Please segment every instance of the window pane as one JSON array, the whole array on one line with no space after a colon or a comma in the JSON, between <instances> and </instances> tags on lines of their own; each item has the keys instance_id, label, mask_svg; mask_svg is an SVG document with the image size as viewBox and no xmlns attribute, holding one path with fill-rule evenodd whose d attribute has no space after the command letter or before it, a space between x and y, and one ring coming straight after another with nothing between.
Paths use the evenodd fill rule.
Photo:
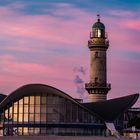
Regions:
<instances>
[{"instance_id":1,"label":"window pane","mask_svg":"<svg viewBox=\"0 0 140 140\"><path fill-rule=\"evenodd\" d=\"M23 127L23 133L24 135L28 135L28 127Z\"/></svg>"},{"instance_id":2,"label":"window pane","mask_svg":"<svg viewBox=\"0 0 140 140\"><path fill-rule=\"evenodd\" d=\"M46 105L41 105L41 113L46 113Z\"/></svg>"},{"instance_id":3,"label":"window pane","mask_svg":"<svg viewBox=\"0 0 140 140\"><path fill-rule=\"evenodd\" d=\"M46 114L41 114L41 122L46 122Z\"/></svg>"},{"instance_id":4,"label":"window pane","mask_svg":"<svg viewBox=\"0 0 140 140\"><path fill-rule=\"evenodd\" d=\"M34 133L34 128L33 127L29 127L29 135L33 135Z\"/></svg>"},{"instance_id":5,"label":"window pane","mask_svg":"<svg viewBox=\"0 0 140 140\"><path fill-rule=\"evenodd\" d=\"M17 122L17 114L14 114L13 119L13 121Z\"/></svg>"},{"instance_id":6,"label":"window pane","mask_svg":"<svg viewBox=\"0 0 140 140\"><path fill-rule=\"evenodd\" d=\"M32 122L34 121L34 114L29 114L29 121Z\"/></svg>"},{"instance_id":7,"label":"window pane","mask_svg":"<svg viewBox=\"0 0 140 140\"><path fill-rule=\"evenodd\" d=\"M33 113L34 113L34 105L30 105L30 111L28 112Z\"/></svg>"},{"instance_id":8,"label":"window pane","mask_svg":"<svg viewBox=\"0 0 140 140\"><path fill-rule=\"evenodd\" d=\"M16 101L14 104L14 113L17 113L17 106L18 108L17 104L18 105Z\"/></svg>"},{"instance_id":9,"label":"window pane","mask_svg":"<svg viewBox=\"0 0 140 140\"><path fill-rule=\"evenodd\" d=\"M34 104L34 96L30 96L30 104Z\"/></svg>"},{"instance_id":10,"label":"window pane","mask_svg":"<svg viewBox=\"0 0 140 140\"><path fill-rule=\"evenodd\" d=\"M47 109L47 113L53 113L53 107L52 106L48 106Z\"/></svg>"},{"instance_id":11,"label":"window pane","mask_svg":"<svg viewBox=\"0 0 140 140\"><path fill-rule=\"evenodd\" d=\"M24 113L28 113L28 105L24 105Z\"/></svg>"},{"instance_id":12,"label":"window pane","mask_svg":"<svg viewBox=\"0 0 140 140\"><path fill-rule=\"evenodd\" d=\"M40 113L40 105L36 105L35 108L35 113Z\"/></svg>"},{"instance_id":13,"label":"window pane","mask_svg":"<svg viewBox=\"0 0 140 140\"><path fill-rule=\"evenodd\" d=\"M40 96L36 96L35 98L35 102L36 104L40 104Z\"/></svg>"},{"instance_id":14,"label":"window pane","mask_svg":"<svg viewBox=\"0 0 140 140\"><path fill-rule=\"evenodd\" d=\"M35 114L35 122L40 122L40 114Z\"/></svg>"},{"instance_id":15,"label":"window pane","mask_svg":"<svg viewBox=\"0 0 140 140\"><path fill-rule=\"evenodd\" d=\"M53 100L52 96L47 96L47 104L53 104Z\"/></svg>"},{"instance_id":16,"label":"window pane","mask_svg":"<svg viewBox=\"0 0 140 140\"><path fill-rule=\"evenodd\" d=\"M46 128L41 128L41 134L46 134Z\"/></svg>"},{"instance_id":17,"label":"window pane","mask_svg":"<svg viewBox=\"0 0 140 140\"><path fill-rule=\"evenodd\" d=\"M23 99L20 99L19 102L20 105L24 104L23 103Z\"/></svg>"},{"instance_id":18,"label":"window pane","mask_svg":"<svg viewBox=\"0 0 140 140\"><path fill-rule=\"evenodd\" d=\"M41 98L41 102L42 104L46 104L46 96L42 96Z\"/></svg>"},{"instance_id":19,"label":"window pane","mask_svg":"<svg viewBox=\"0 0 140 140\"><path fill-rule=\"evenodd\" d=\"M9 121L12 121L12 105L9 109Z\"/></svg>"},{"instance_id":20,"label":"window pane","mask_svg":"<svg viewBox=\"0 0 140 140\"><path fill-rule=\"evenodd\" d=\"M29 97L24 97L24 104L28 104L29 100Z\"/></svg>"},{"instance_id":21,"label":"window pane","mask_svg":"<svg viewBox=\"0 0 140 140\"><path fill-rule=\"evenodd\" d=\"M22 135L22 127L18 127L18 135Z\"/></svg>"},{"instance_id":22,"label":"window pane","mask_svg":"<svg viewBox=\"0 0 140 140\"><path fill-rule=\"evenodd\" d=\"M22 122L23 118L22 120L23 116L22 115L24 114L19 114L18 120L19 118L19 120L17 121Z\"/></svg>"},{"instance_id":23,"label":"window pane","mask_svg":"<svg viewBox=\"0 0 140 140\"><path fill-rule=\"evenodd\" d=\"M19 107L19 113L23 113L23 105L20 104Z\"/></svg>"},{"instance_id":24,"label":"window pane","mask_svg":"<svg viewBox=\"0 0 140 140\"><path fill-rule=\"evenodd\" d=\"M38 135L40 132L40 128L34 128L34 134Z\"/></svg>"},{"instance_id":25,"label":"window pane","mask_svg":"<svg viewBox=\"0 0 140 140\"><path fill-rule=\"evenodd\" d=\"M28 114L24 114L24 122L28 122Z\"/></svg>"}]
</instances>

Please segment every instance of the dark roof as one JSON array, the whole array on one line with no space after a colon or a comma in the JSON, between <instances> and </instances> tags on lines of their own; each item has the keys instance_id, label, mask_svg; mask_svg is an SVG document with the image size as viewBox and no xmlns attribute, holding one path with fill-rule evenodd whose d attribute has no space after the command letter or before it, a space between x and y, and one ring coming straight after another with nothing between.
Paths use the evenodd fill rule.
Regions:
<instances>
[{"instance_id":1,"label":"dark roof","mask_svg":"<svg viewBox=\"0 0 140 140\"><path fill-rule=\"evenodd\" d=\"M139 96L139 94L134 94L132 95L126 96L118 98L113 99L100 102L89 103L85 103L81 104L83 105L100 116L105 120L105 121L110 122L114 121L116 119L129 108L136 102Z\"/></svg>"},{"instance_id":2,"label":"dark roof","mask_svg":"<svg viewBox=\"0 0 140 140\"><path fill-rule=\"evenodd\" d=\"M27 96L36 95L41 93L46 94L50 94L57 95L62 97L67 98L67 99L77 103L79 103L73 99L73 98L62 91L53 87L52 87L48 85L40 84L27 84L29 85L25 85L19 88L7 96L8 97L4 99L0 104L0 108L1 108L7 104L17 100L23 97L23 96Z\"/></svg>"},{"instance_id":3,"label":"dark roof","mask_svg":"<svg viewBox=\"0 0 140 140\"><path fill-rule=\"evenodd\" d=\"M92 28L105 29L105 27L103 23L99 21L97 21L97 22L93 24Z\"/></svg>"},{"instance_id":4,"label":"dark roof","mask_svg":"<svg viewBox=\"0 0 140 140\"><path fill-rule=\"evenodd\" d=\"M0 95L0 104L7 96L8 95L1 94Z\"/></svg>"}]
</instances>

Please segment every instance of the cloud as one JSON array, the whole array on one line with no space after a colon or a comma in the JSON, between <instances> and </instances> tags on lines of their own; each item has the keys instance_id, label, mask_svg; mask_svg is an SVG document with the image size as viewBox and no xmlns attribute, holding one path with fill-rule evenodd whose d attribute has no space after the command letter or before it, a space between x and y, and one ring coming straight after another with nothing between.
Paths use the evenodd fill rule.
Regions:
<instances>
[{"instance_id":1,"label":"cloud","mask_svg":"<svg viewBox=\"0 0 140 140\"><path fill-rule=\"evenodd\" d=\"M78 67L74 67L73 71L75 72L79 72L83 74L84 76L86 73L86 68L85 68L82 66Z\"/></svg>"},{"instance_id":2,"label":"cloud","mask_svg":"<svg viewBox=\"0 0 140 140\"><path fill-rule=\"evenodd\" d=\"M75 83L79 83L79 87L77 84L77 92L83 93L84 83L89 81L89 74L88 70L86 71L85 67L89 69L90 64L89 51L87 44L92 25L96 20L96 12L93 10L88 10L77 8L71 4L63 3L54 3L42 14L33 13L35 14L26 13L25 10L30 10L27 4L17 3L0 7L1 16L0 14L0 63L1 67L0 72L0 89L7 93L22 84L33 82L38 82L47 83L55 86L74 96L78 96L75 92ZM140 52L139 41L139 18L136 19L134 14L138 14L127 10L113 10L109 9L100 20L106 25L106 30L108 33L110 44L107 54L108 54L108 59L109 73L108 71L109 82L111 82L113 87L110 96L118 96L118 94L128 94L128 90L132 91L140 90L138 84L140 79L138 75L139 69L139 60L133 57L133 61L137 61L135 65L132 61L130 53L133 52L133 54ZM73 66L76 76L73 81ZM74 66L84 65L84 67L76 67ZM42 10L46 10L43 7ZM125 90L127 86L127 90Z\"/></svg>"},{"instance_id":3,"label":"cloud","mask_svg":"<svg viewBox=\"0 0 140 140\"><path fill-rule=\"evenodd\" d=\"M78 84L82 84L83 82L83 80L78 76L80 75L76 75L75 79L74 80L75 83Z\"/></svg>"},{"instance_id":4,"label":"cloud","mask_svg":"<svg viewBox=\"0 0 140 140\"><path fill-rule=\"evenodd\" d=\"M134 12L126 10L119 10L117 9L113 10L115 9L111 10L113 9L109 10L110 15L115 16L120 18L121 16L122 18L126 17L124 18L128 17L129 18L134 16L136 14Z\"/></svg>"}]
</instances>

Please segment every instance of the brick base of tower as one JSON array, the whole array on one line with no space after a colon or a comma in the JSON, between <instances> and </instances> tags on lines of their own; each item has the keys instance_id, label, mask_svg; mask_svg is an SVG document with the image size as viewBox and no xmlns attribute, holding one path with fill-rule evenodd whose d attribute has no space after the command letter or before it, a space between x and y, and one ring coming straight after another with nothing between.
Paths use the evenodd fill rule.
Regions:
<instances>
[{"instance_id":1,"label":"brick base of tower","mask_svg":"<svg viewBox=\"0 0 140 140\"><path fill-rule=\"evenodd\" d=\"M111 84L101 84L97 83L99 84L95 83L86 83L85 86L85 88L88 92L88 102L98 102L107 100L107 94L108 92L111 88Z\"/></svg>"},{"instance_id":2,"label":"brick base of tower","mask_svg":"<svg viewBox=\"0 0 140 140\"><path fill-rule=\"evenodd\" d=\"M108 98L107 97L106 95L98 94L89 94L88 97L88 102L97 102L104 101Z\"/></svg>"}]
</instances>

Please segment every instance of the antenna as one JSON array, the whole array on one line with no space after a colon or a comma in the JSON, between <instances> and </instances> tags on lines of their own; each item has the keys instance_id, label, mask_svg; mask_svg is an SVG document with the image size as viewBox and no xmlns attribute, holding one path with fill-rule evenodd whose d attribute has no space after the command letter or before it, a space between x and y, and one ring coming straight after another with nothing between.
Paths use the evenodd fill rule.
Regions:
<instances>
[{"instance_id":1,"label":"antenna","mask_svg":"<svg viewBox=\"0 0 140 140\"><path fill-rule=\"evenodd\" d=\"M98 20L99 23L100 21L100 14L97 14Z\"/></svg>"}]
</instances>

